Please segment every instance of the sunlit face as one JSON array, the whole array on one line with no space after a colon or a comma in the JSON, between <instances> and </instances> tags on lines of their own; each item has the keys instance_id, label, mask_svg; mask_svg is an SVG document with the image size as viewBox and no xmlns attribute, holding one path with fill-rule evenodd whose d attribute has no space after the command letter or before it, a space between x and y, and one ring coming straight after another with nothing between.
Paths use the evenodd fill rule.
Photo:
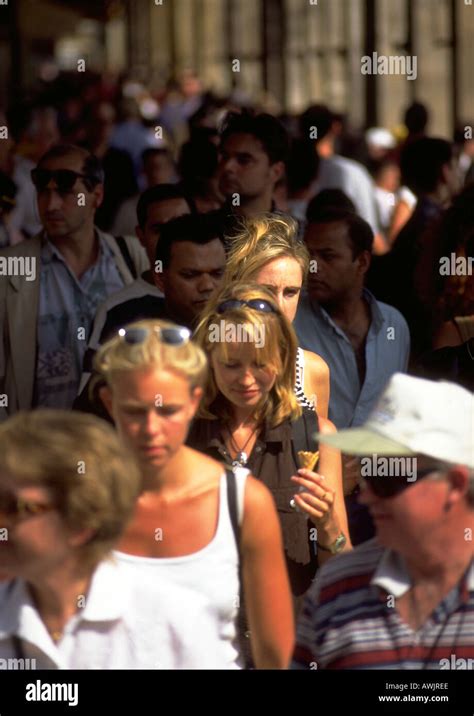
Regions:
<instances>
[{"instance_id":1,"label":"sunlit face","mask_svg":"<svg viewBox=\"0 0 474 716\"><path fill-rule=\"evenodd\" d=\"M431 534L435 532L443 516L448 490L448 484L446 480L433 480L428 477L414 482L402 492L391 498L378 497L369 487L364 487L361 491L358 501L368 507L374 521L377 537L380 543L386 547L398 551L402 554L409 555L413 548L413 544L421 543ZM378 479L391 479L382 477ZM420 464L420 469L424 466Z\"/></svg>"},{"instance_id":2,"label":"sunlit face","mask_svg":"<svg viewBox=\"0 0 474 716\"><path fill-rule=\"evenodd\" d=\"M235 342L226 344L226 357L217 345L211 354L210 361L217 387L225 398L236 407L247 408L257 407L260 402L264 402L275 383L276 373L272 368L265 365L259 361L259 350L249 343Z\"/></svg>"},{"instance_id":3,"label":"sunlit face","mask_svg":"<svg viewBox=\"0 0 474 716\"><path fill-rule=\"evenodd\" d=\"M364 279L359 257L354 260L350 239L347 234L348 230L343 222L336 221L322 224L313 223L309 224L306 230L304 239L310 255L311 259L316 261L317 271L308 273L308 292L311 298L322 304L334 302L351 293L355 287Z\"/></svg>"},{"instance_id":4,"label":"sunlit face","mask_svg":"<svg viewBox=\"0 0 474 716\"><path fill-rule=\"evenodd\" d=\"M53 509L40 514L26 515L20 518L0 514L0 532L3 536L0 540L0 582L3 577L15 578L19 577L29 580L44 574L62 565L66 559L74 554L74 549L71 543L71 533L57 510ZM46 488L35 486L18 486L13 478L3 473L0 476L0 491L36 504L49 506L53 504L53 496ZM3 533L4 528L7 532Z\"/></svg>"},{"instance_id":5,"label":"sunlit face","mask_svg":"<svg viewBox=\"0 0 474 716\"><path fill-rule=\"evenodd\" d=\"M269 191L273 192L273 188L280 177L283 171L281 162L271 163L260 141L251 134L237 133L228 137L220 149L219 174L219 188L224 196L229 197L236 193L244 199L253 199L261 196Z\"/></svg>"},{"instance_id":6,"label":"sunlit face","mask_svg":"<svg viewBox=\"0 0 474 716\"><path fill-rule=\"evenodd\" d=\"M185 442L191 421L197 409L202 392L198 387L191 392L189 381L183 376L175 372L153 368L133 371L117 371L113 376L112 388L104 388L101 394L106 405L113 417L120 436L136 456L141 467L147 472L162 469Z\"/></svg>"},{"instance_id":7,"label":"sunlit face","mask_svg":"<svg viewBox=\"0 0 474 716\"><path fill-rule=\"evenodd\" d=\"M95 212L102 202L103 192L103 185L97 185L92 191L88 190L81 178L79 178L70 192L66 194L59 194L54 181L51 181L46 189L37 194L37 204L41 221L48 235L51 240L65 238L80 231L88 224L92 225ZM40 168L50 170L69 169L79 174L83 172L83 158L75 153L65 156L48 160L42 164ZM81 193L85 197L80 197Z\"/></svg>"},{"instance_id":8,"label":"sunlit face","mask_svg":"<svg viewBox=\"0 0 474 716\"><path fill-rule=\"evenodd\" d=\"M268 262L258 273L254 279L258 284L268 287L275 294L279 307L282 312L291 323L294 319L296 313L303 280L302 270L297 260L290 257L281 257Z\"/></svg>"}]
</instances>

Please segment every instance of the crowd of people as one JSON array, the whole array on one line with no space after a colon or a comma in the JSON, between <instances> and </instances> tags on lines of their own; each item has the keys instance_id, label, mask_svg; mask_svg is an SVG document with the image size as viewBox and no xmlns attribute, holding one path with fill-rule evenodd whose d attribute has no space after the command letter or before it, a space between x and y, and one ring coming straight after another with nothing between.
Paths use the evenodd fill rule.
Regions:
<instances>
[{"instance_id":1,"label":"crowd of people","mask_svg":"<svg viewBox=\"0 0 474 716\"><path fill-rule=\"evenodd\" d=\"M416 102L406 110L403 133L375 127L359 135L349 131L343 117L322 104L311 105L298 117L280 116L215 97L195 83L171 86L150 122L137 97L95 84L8 108L0 117L9 132L0 145L0 658L34 660L37 668L250 669L440 669L450 658L474 659L474 141L458 130L453 142L430 135L428 109Z\"/></svg>"}]
</instances>

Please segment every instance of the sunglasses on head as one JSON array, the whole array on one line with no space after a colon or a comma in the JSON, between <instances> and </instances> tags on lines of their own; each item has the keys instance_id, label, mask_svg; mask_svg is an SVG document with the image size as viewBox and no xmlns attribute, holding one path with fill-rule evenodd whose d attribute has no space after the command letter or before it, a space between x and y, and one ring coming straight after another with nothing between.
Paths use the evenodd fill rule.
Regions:
<instances>
[{"instance_id":1,"label":"sunglasses on head","mask_svg":"<svg viewBox=\"0 0 474 716\"><path fill-rule=\"evenodd\" d=\"M266 313L277 313L277 309L268 301L264 299L252 299L247 301L236 299L229 299L219 304L216 310L219 314L246 306L254 310Z\"/></svg>"},{"instance_id":2,"label":"sunglasses on head","mask_svg":"<svg viewBox=\"0 0 474 716\"><path fill-rule=\"evenodd\" d=\"M159 339L165 344L178 346L186 343L190 340L191 332L188 328L180 326L174 327L156 327L152 329L142 327L130 328L121 328L118 332L119 336L127 343L131 345L137 345L143 343L152 333L156 333Z\"/></svg>"},{"instance_id":3,"label":"sunglasses on head","mask_svg":"<svg viewBox=\"0 0 474 716\"><path fill-rule=\"evenodd\" d=\"M379 497L388 499L394 497L430 474L436 473L439 470L435 467L430 467L421 470L417 470L416 475L416 479L412 481L408 480L407 476L385 476L378 475L364 476L361 480L362 484L367 485L374 494Z\"/></svg>"},{"instance_id":4,"label":"sunglasses on head","mask_svg":"<svg viewBox=\"0 0 474 716\"><path fill-rule=\"evenodd\" d=\"M67 169L51 170L36 168L31 171L31 177L37 192L43 192L48 186L51 181L55 183L58 194L67 194L71 192L77 180L80 179L87 180L90 184L98 183L97 179L93 177Z\"/></svg>"},{"instance_id":5,"label":"sunglasses on head","mask_svg":"<svg viewBox=\"0 0 474 716\"><path fill-rule=\"evenodd\" d=\"M4 493L0 492L0 516L11 518L20 519L44 513L55 509L55 505L39 503L21 498L17 497L10 493Z\"/></svg>"}]
</instances>

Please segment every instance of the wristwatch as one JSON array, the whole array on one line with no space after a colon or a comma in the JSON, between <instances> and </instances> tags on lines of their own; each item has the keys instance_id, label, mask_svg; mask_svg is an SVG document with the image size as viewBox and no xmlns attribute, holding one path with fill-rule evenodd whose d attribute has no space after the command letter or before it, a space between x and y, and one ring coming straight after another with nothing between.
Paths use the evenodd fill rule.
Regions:
<instances>
[{"instance_id":1,"label":"wristwatch","mask_svg":"<svg viewBox=\"0 0 474 716\"><path fill-rule=\"evenodd\" d=\"M347 543L347 538L342 531L337 537L333 543L326 547L322 545L318 542L318 547L324 551L330 552L332 554L337 554L341 552Z\"/></svg>"}]
</instances>

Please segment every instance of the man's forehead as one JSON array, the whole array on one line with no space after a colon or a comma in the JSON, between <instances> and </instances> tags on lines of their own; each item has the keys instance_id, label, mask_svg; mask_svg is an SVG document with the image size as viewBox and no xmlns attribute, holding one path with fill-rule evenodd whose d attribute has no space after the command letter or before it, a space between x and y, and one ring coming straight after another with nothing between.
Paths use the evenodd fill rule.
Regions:
<instances>
[{"instance_id":1,"label":"man's forehead","mask_svg":"<svg viewBox=\"0 0 474 716\"><path fill-rule=\"evenodd\" d=\"M62 169L66 169L82 173L85 157L84 157L78 153L71 153L60 157L50 158L41 164L39 168L53 170Z\"/></svg>"},{"instance_id":2,"label":"man's forehead","mask_svg":"<svg viewBox=\"0 0 474 716\"><path fill-rule=\"evenodd\" d=\"M305 241L309 242L314 245L318 244L318 247L329 247L338 245L343 242L346 243L348 239L348 230L346 225L340 221L331 221L333 222L321 223L312 223L308 225L305 235Z\"/></svg>"},{"instance_id":3,"label":"man's forehead","mask_svg":"<svg viewBox=\"0 0 474 716\"><path fill-rule=\"evenodd\" d=\"M204 244L199 244L189 241L177 242L172 245L170 258L174 266L185 267L191 269L197 268L201 269L210 267L212 270L225 266L225 251L221 240L216 238Z\"/></svg>"},{"instance_id":4,"label":"man's forehead","mask_svg":"<svg viewBox=\"0 0 474 716\"><path fill-rule=\"evenodd\" d=\"M265 154L264 148L260 140L252 134L246 133L237 133L229 136L221 145L221 149L227 151L227 152L232 151L236 153L249 153L256 154L261 153Z\"/></svg>"},{"instance_id":5,"label":"man's forehead","mask_svg":"<svg viewBox=\"0 0 474 716\"><path fill-rule=\"evenodd\" d=\"M185 199L180 197L176 197L153 203L148 207L147 223L156 223L154 222L164 223L179 216L190 213L189 207Z\"/></svg>"}]
</instances>

